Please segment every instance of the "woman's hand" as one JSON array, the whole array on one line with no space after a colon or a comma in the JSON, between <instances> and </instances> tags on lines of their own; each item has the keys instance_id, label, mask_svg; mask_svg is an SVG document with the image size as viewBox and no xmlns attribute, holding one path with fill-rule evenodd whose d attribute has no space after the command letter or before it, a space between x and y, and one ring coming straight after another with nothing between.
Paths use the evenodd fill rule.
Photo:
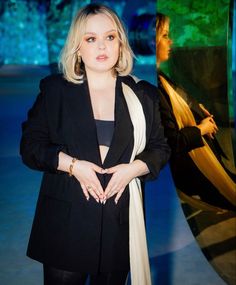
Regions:
<instances>
[{"instance_id":1,"label":"woman's hand","mask_svg":"<svg viewBox=\"0 0 236 285\"><path fill-rule=\"evenodd\" d=\"M211 138L214 139L214 136L215 134L218 130L218 128L214 120L212 115L202 120L201 122L197 127L200 129L202 137L203 135L207 135Z\"/></svg>"},{"instance_id":2,"label":"woman's hand","mask_svg":"<svg viewBox=\"0 0 236 285\"><path fill-rule=\"evenodd\" d=\"M87 161L81 160L77 160L73 168L73 176L79 181L84 194L87 200L89 200L90 195L98 202L102 202L104 199L104 192L99 180L97 177L96 173L98 173L102 174L106 173L106 170L104 170L100 167L93 163Z\"/></svg>"},{"instance_id":3,"label":"woman's hand","mask_svg":"<svg viewBox=\"0 0 236 285\"><path fill-rule=\"evenodd\" d=\"M105 190L105 198L104 202L108 199L115 195L116 195L115 200L116 205L121 196L129 182L136 177L149 173L149 171L147 165L143 161L139 160L136 160L131 163L127 164L120 164L110 168L106 170L106 173L111 174L113 174Z\"/></svg>"},{"instance_id":4,"label":"woman's hand","mask_svg":"<svg viewBox=\"0 0 236 285\"><path fill-rule=\"evenodd\" d=\"M208 117L212 116L210 112L205 108L203 104L200 103L199 106L207 117Z\"/></svg>"}]
</instances>

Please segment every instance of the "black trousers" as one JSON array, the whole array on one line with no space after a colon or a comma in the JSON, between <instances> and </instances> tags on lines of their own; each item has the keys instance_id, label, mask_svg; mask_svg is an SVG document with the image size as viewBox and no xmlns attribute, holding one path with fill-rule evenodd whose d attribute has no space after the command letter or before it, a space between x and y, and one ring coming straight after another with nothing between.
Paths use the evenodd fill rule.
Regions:
<instances>
[{"instance_id":1,"label":"black trousers","mask_svg":"<svg viewBox=\"0 0 236 285\"><path fill-rule=\"evenodd\" d=\"M80 274L82 273L76 272L72 272L58 269L44 265L43 270L44 268L44 285L85 285L88 275L90 278L90 285L125 285L128 273L128 271L120 271L108 273L100 273L96 275Z\"/></svg>"}]
</instances>

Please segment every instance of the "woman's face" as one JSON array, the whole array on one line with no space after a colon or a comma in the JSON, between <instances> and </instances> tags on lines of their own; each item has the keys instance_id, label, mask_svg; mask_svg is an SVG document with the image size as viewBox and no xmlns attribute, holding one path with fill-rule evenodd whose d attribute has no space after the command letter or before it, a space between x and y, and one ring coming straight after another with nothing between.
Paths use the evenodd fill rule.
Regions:
<instances>
[{"instance_id":1,"label":"woman's face","mask_svg":"<svg viewBox=\"0 0 236 285\"><path fill-rule=\"evenodd\" d=\"M171 49L172 41L169 37L169 23L167 20L161 29L159 39L159 43L157 43L156 50L156 54L157 62L158 66L161 62L168 60Z\"/></svg>"},{"instance_id":2,"label":"woman's face","mask_svg":"<svg viewBox=\"0 0 236 285\"><path fill-rule=\"evenodd\" d=\"M112 71L118 60L120 46L116 27L112 20L108 16L104 14L97 14L89 17L86 23L85 29L85 33L82 40L79 51L79 55L81 56L85 66L86 72L94 72L99 73Z\"/></svg>"}]
</instances>

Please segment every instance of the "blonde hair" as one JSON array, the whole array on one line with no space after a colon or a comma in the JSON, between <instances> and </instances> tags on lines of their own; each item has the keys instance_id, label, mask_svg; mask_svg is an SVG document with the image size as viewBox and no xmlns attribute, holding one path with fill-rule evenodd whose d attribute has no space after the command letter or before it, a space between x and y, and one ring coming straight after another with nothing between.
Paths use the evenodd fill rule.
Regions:
<instances>
[{"instance_id":1,"label":"blonde hair","mask_svg":"<svg viewBox=\"0 0 236 285\"><path fill-rule=\"evenodd\" d=\"M169 23L169 17L161 13L157 13L156 24L156 48L158 45L160 40L161 34L165 24L168 23Z\"/></svg>"},{"instance_id":2,"label":"blonde hair","mask_svg":"<svg viewBox=\"0 0 236 285\"><path fill-rule=\"evenodd\" d=\"M89 4L84 7L78 12L73 21L70 28L67 38L66 42L62 50L59 62L59 68L62 72L67 80L74 83L78 84L83 83L86 75L85 73L84 64L78 56L78 51L82 42L83 36L85 32L85 28L88 18L92 15L103 14L108 16L112 21L114 23L117 30L120 47L120 52L118 60L114 67L114 71L118 74L122 76L128 75L131 72L133 64L133 53L128 41L125 29L121 21L114 11L107 7L107 6L95 4Z\"/></svg>"}]
</instances>

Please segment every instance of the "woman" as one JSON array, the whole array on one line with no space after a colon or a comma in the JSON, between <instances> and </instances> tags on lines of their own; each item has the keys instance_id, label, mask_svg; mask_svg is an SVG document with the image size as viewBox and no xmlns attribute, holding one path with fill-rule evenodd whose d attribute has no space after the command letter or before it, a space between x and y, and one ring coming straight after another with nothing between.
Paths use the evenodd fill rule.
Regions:
<instances>
[{"instance_id":1,"label":"woman","mask_svg":"<svg viewBox=\"0 0 236 285\"><path fill-rule=\"evenodd\" d=\"M182 90L178 88L158 69L159 74L158 87L160 95L160 105L161 115L166 137L172 150L170 165L174 181L182 197L193 203L193 205L202 209L215 211L230 210L235 210L236 202L236 189L234 181L235 175L227 170L222 161L222 156L225 156L215 137L218 128L211 114L202 105L197 102ZM168 60L171 50L172 41L169 37L169 20L167 16L159 13L157 16L156 35L156 48L157 65L159 69L161 63ZM197 199L192 198L197 195Z\"/></svg>"},{"instance_id":2,"label":"woman","mask_svg":"<svg viewBox=\"0 0 236 285\"><path fill-rule=\"evenodd\" d=\"M60 62L63 74L50 76L42 80L40 84L41 91L28 115L27 121L23 123L23 133L21 143L21 153L24 163L30 167L44 172L40 193L27 252L28 256L44 264L44 284L84 284L89 274L91 284L124 284L130 268L132 284L151 284L146 244L139 177L143 180L154 179L168 159L170 151L163 134L157 100L155 100L156 88L145 81L138 81L129 75L132 67L132 53L123 27L118 17L110 8L91 3L80 10L72 23Z\"/></svg>"}]
</instances>

